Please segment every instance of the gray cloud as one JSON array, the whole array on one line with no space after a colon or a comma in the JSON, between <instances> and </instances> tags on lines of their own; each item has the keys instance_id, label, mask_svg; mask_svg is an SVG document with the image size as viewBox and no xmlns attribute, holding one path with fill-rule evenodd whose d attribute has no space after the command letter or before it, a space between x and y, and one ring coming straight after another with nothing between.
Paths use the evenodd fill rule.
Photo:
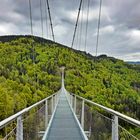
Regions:
<instances>
[{"instance_id":1,"label":"gray cloud","mask_svg":"<svg viewBox=\"0 0 140 140\"><path fill-rule=\"evenodd\" d=\"M104 5L106 5L107 6L110 13L111 18L115 21L113 22L121 23L125 24L127 27L132 28L140 28L140 23L139 25L140 19L140 13L139 15L140 4L139 0L113 0L109 1L111 0L106 0L105 2L104 0Z\"/></svg>"},{"instance_id":2,"label":"gray cloud","mask_svg":"<svg viewBox=\"0 0 140 140\"><path fill-rule=\"evenodd\" d=\"M140 6L139 0L107 0L103 1L101 21L101 25L99 45L98 54L105 54L126 60L140 60L140 26L139 22L140 16L139 12ZM1 8L0 17L0 35L9 34L30 34L29 6L28 0L1 0L0 10ZM70 46L71 44L74 27L77 13L79 5L79 0L50 0L50 7L52 15L52 18L56 40L58 42ZM97 27L99 4L99 0L91 0L90 7L89 21L89 25L87 39L87 52L91 53L91 54L95 55L96 36L97 32ZM39 0L31 0L32 2L33 24L34 34L40 36L41 36L41 26L40 15ZM74 47L77 49L85 50L85 33L86 11L86 7L84 7L83 11L83 17L84 21L82 25L83 29L81 32L78 30L77 34L81 34L81 44L80 41L80 37L76 36ZM43 7L44 29L44 38L51 38L51 33L46 26L45 4L45 0L41 0L43 1ZM87 0L84 0L86 6ZM79 29L82 27L77 27ZM47 20L48 23L48 17Z\"/></svg>"}]
</instances>

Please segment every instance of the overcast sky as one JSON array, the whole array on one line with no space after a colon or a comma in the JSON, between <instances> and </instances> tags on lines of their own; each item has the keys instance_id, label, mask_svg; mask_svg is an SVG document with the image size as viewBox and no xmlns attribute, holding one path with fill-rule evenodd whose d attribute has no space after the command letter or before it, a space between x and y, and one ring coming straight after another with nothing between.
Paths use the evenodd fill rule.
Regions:
<instances>
[{"instance_id":1,"label":"overcast sky","mask_svg":"<svg viewBox=\"0 0 140 140\"><path fill-rule=\"evenodd\" d=\"M128 61L140 61L140 0L103 0L102 9L101 23L100 32L100 37L99 41L98 54L104 54ZM29 9L28 0L0 0L0 35L19 34L30 34ZM50 0L50 7L52 15L52 19L56 41L57 42L64 44L68 46L71 46L73 32L79 5L79 0ZM91 54L95 55L95 46L96 42L97 26L99 7L99 0L90 0L89 18L89 22L87 40L87 52L91 53ZM80 21L83 21L82 24L79 22L78 32L76 36L75 44L74 45L75 49L85 50L85 25L87 17L86 18L87 12L87 0L84 0L83 12L81 12ZM39 6L40 4L40 0L32 0L33 23L33 27L34 35L41 36L41 31L40 10ZM44 31L44 38L51 38L51 33L46 27L45 2L45 0L42 0L43 6ZM81 34L81 40L78 36L78 34ZM83 27L80 32L81 26Z\"/></svg>"}]
</instances>

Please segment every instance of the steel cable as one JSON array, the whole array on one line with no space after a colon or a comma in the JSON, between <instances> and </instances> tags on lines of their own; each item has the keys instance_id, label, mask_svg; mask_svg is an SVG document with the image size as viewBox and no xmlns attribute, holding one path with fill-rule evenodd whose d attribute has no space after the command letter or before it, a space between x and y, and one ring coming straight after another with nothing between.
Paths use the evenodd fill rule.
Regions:
<instances>
[{"instance_id":1,"label":"steel cable","mask_svg":"<svg viewBox=\"0 0 140 140\"><path fill-rule=\"evenodd\" d=\"M55 42L54 32L53 27L51 16L50 8L49 4L49 0L46 0L48 11L49 18L50 22L51 29L53 41Z\"/></svg>"},{"instance_id":2,"label":"steel cable","mask_svg":"<svg viewBox=\"0 0 140 140\"><path fill-rule=\"evenodd\" d=\"M87 16L86 23L86 27L85 40L85 53L87 50L87 38L88 28L89 20L88 22L89 18L89 12L90 0L88 0L88 4L87 7L88 5L87 12Z\"/></svg>"},{"instance_id":3,"label":"steel cable","mask_svg":"<svg viewBox=\"0 0 140 140\"><path fill-rule=\"evenodd\" d=\"M102 4L102 0L100 0L99 14L98 21L98 26L97 33L96 46L96 56L97 58L98 48L99 42L100 28L101 16Z\"/></svg>"},{"instance_id":4,"label":"steel cable","mask_svg":"<svg viewBox=\"0 0 140 140\"><path fill-rule=\"evenodd\" d=\"M84 0L80 0L80 3L78 13L76 22L74 31L72 41L71 47L72 49L74 44L75 38L76 33L79 20L79 18L81 10L82 2Z\"/></svg>"},{"instance_id":5,"label":"steel cable","mask_svg":"<svg viewBox=\"0 0 140 140\"><path fill-rule=\"evenodd\" d=\"M42 5L42 0L40 0L40 12L41 20L41 24L42 36L43 39L43 28L44 30L43 21L43 14L42 10L43 12Z\"/></svg>"}]
</instances>

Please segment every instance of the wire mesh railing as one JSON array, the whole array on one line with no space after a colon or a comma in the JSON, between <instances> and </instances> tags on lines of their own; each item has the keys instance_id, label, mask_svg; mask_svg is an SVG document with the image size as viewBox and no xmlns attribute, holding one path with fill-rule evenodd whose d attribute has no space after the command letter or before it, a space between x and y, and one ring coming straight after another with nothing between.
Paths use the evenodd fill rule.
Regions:
<instances>
[{"instance_id":1,"label":"wire mesh railing","mask_svg":"<svg viewBox=\"0 0 140 140\"><path fill-rule=\"evenodd\" d=\"M124 115L111 109L98 104L88 100L76 95L66 92L69 103L81 125L82 130L87 136L89 140L140 140L140 121L138 121L134 119ZM24 109L16 114L0 122L0 135L2 140L41 140L49 123L50 120L58 101L60 91L51 96L29 107ZM137 133L135 131L136 129Z\"/></svg>"},{"instance_id":2,"label":"wire mesh railing","mask_svg":"<svg viewBox=\"0 0 140 140\"><path fill-rule=\"evenodd\" d=\"M40 101L29 107L24 109L16 114L0 122L0 140L2 139L3 140L41 140L44 134L54 110L55 106L56 107L59 97L60 90L58 92Z\"/></svg>"},{"instance_id":3,"label":"wire mesh railing","mask_svg":"<svg viewBox=\"0 0 140 140\"><path fill-rule=\"evenodd\" d=\"M4 138L2 139L5 140L12 140L16 139L16 127L14 128L7 133L6 134ZM5 131L7 131L6 129Z\"/></svg>"},{"instance_id":4,"label":"wire mesh railing","mask_svg":"<svg viewBox=\"0 0 140 140\"><path fill-rule=\"evenodd\" d=\"M40 107L36 107L32 109L28 112L28 117L26 114L26 117L22 120L23 122L23 129L24 127L23 132L24 132L23 135L24 139L27 140L31 139L35 140L39 140L41 137L41 132L45 131L45 122L44 124L45 120L45 105L43 102L41 105L38 106Z\"/></svg>"},{"instance_id":5,"label":"wire mesh railing","mask_svg":"<svg viewBox=\"0 0 140 140\"><path fill-rule=\"evenodd\" d=\"M111 136L111 125L112 123L110 118L98 112L98 111L93 110L92 111L88 105L85 105L84 116L84 123L85 121L84 129L87 133L89 138L89 140L110 140Z\"/></svg>"},{"instance_id":6,"label":"wire mesh railing","mask_svg":"<svg viewBox=\"0 0 140 140\"><path fill-rule=\"evenodd\" d=\"M69 102L79 121L83 129L89 140L140 140L140 121L134 119L124 115L111 109L98 104L93 102L74 94L67 92L68 95L67 95ZM137 130L137 133L134 131ZM128 123L127 124L127 125L124 124Z\"/></svg>"},{"instance_id":7,"label":"wire mesh railing","mask_svg":"<svg viewBox=\"0 0 140 140\"><path fill-rule=\"evenodd\" d=\"M119 134L120 140L140 140L140 136L139 138L136 136L135 136L132 134L127 130L123 127L119 125L119 129L118 127L119 131Z\"/></svg>"}]
</instances>

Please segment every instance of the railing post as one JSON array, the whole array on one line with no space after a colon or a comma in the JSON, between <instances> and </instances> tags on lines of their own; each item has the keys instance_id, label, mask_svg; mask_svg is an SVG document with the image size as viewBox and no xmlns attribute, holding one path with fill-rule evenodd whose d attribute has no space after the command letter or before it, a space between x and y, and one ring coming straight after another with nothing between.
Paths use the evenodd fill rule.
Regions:
<instances>
[{"instance_id":1,"label":"railing post","mask_svg":"<svg viewBox=\"0 0 140 140\"><path fill-rule=\"evenodd\" d=\"M58 94L54 95L56 96L56 105L58 102Z\"/></svg>"},{"instance_id":2,"label":"railing post","mask_svg":"<svg viewBox=\"0 0 140 140\"><path fill-rule=\"evenodd\" d=\"M54 101L53 97L53 95L51 101L52 99L52 108L51 111L53 115L54 106L54 102L53 99Z\"/></svg>"},{"instance_id":3,"label":"railing post","mask_svg":"<svg viewBox=\"0 0 140 140\"><path fill-rule=\"evenodd\" d=\"M75 94L74 103L74 111L76 115L76 99L77 101L76 96Z\"/></svg>"},{"instance_id":4,"label":"railing post","mask_svg":"<svg viewBox=\"0 0 140 140\"><path fill-rule=\"evenodd\" d=\"M57 104L59 101L60 93L58 93L57 96Z\"/></svg>"},{"instance_id":5,"label":"railing post","mask_svg":"<svg viewBox=\"0 0 140 140\"><path fill-rule=\"evenodd\" d=\"M73 109L73 95L71 95L71 106Z\"/></svg>"},{"instance_id":6,"label":"railing post","mask_svg":"<svg viewBox=\"0 0 140 140\"><path fill-rule=\"evenodd\" d=\"M23 127L22 116L20 116L17 118L17 122L16 135L16 140L23 140Z\"/></svg>"},{"instance_id":7,"label":"railing post","mask_svg":"<svg viewBox=\"0 0 140 140\"><path fill-rule=\"evenodd\" d=\"M54 95L54 107L56 107L56 95Z\"/></svg>"},{"instance_id":8,"label":"railing post","mask_svg":"<svg viewBox=\"0 0 140 140\"><path fill-rule=\"evenodd\" d=\"M48 124L48 101L46 99L45 104L45 128L47 128Z\"/></svg>"},{"instance_id":9,"label":"railing post","mask_svg":"<svg viewBox=\"0 0 140 140\"><path fill-rule=\"evenodd\" d=\"M118 116L114 115L113 117L112 124L112 140L119 140L118 131Z\"/></svg>"},{"instance_id":10,"label":"railing post","mask_svg":"<svg viewBox=\"0 0 140 140\"><path fill-rule=\"evenodd\" d=\"M71 105L70 100L71 96L69 92L68 95L68 100Z\"/></svg>"},{"instance_id":11,"label":"railing post","mask_svg":"<svg viewBox=\"0 0 140 140\"><path fill-rule=\"evenodd\" d=\"M85 102L86 101L82 100L82 107L81 120L81 125L84 131L84 106Z\"/></svg>"}]
</instances>

